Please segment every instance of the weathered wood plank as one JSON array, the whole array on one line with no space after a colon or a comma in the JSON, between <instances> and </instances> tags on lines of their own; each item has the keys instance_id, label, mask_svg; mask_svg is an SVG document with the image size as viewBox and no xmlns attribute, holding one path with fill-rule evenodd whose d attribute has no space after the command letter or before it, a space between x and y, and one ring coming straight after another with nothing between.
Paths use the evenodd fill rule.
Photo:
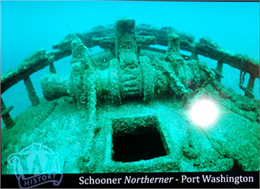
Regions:
<instances>
[{"instance_id":1,"label":"weathered wood plank","mask_svg":"<svg viewBox=\"0 0 260 189\"><path fill-rule=\"evenodd\" d=\"M28 95L29 98L32 104L32 106L36 106L39 105L40 101L38 97L31 81L30 77L29 76L24 79L24 83L26 87Z\"/></svg>"},{"instance_id":2,"label":"weathered wood plank","mask_svg":"<svg viewBox=\"0 0 260 189\"><path fill-rule=\"evenodd\" d=\"M195 52L206 57L219 61L229 65L233 67L248 73L255 77L259 78L259 61L254 60L245 55L231 53L221 48L212 42L204 38L202 38L199 43L198 42L195 46Z\"/></svg>"},{"instance_id":3,"label":"weathered wood plank","mask_svg":"<svg viewBox=\"0 0 260 189\"><path fill-rule=\"evenodd\" d=\"M222 76L223 78L222 74L223 70L223 62L219 61L218 60L216 68L216 72L214 72L218 75L216 75L216 79L220 84L221 80Z\"/></svg>"},{"instance_id":4,"label":"weathered wood plank","mask_svg":"<svg viewBox=\"0 0 260 189\"><path fill-rule=\"evenodd\" d=\"M39 70L40 70L54 62L53 56L54 55L50 53L46 54L44 50L40 50L33 53L26 58L25 58L23 62L14 68L1 75L1 94L7 90L9 88L20 81L23 80Z\"/></svg>"}]
</instances>

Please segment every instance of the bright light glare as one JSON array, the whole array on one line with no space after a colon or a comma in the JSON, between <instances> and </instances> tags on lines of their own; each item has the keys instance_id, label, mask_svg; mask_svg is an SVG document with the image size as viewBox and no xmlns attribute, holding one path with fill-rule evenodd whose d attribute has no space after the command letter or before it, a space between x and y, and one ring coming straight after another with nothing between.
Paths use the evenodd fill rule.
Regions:
<instances>
[{"instance_id":1,"label":"bright light glare","mask_svg":"<svg viewBox=\"0 0 260 189\"><path fill-rule=\"evenodd\" d=\"M216 119L218 115L218 110L215 104L211 101L207 99L201 99L203 100L198 100L192 107L190 111L190 115L193 122L197 125L204 127L208 126L215 122Z\"/></svg>"}]
</instances>

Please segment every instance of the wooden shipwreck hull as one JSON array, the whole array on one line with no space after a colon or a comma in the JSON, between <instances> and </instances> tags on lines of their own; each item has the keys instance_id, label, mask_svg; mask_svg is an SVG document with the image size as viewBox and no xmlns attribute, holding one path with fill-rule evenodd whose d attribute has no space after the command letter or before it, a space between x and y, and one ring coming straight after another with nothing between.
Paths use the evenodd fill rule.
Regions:
<instances>
[{"instance_id":1,"label":"wooden shipwreck hull","mask_svg":"<svg viewBox=\"0 0 260 189\"><path fill-rule=\"evenodd\" d=\"M54 45L51 53L41 49L31 54L19 65L1 76L1 94L20 81L24 81L32 105L14 120L8 113L15 107L6 107L1 98L1 116L6 126L2 131L2 173L13 173L7 162L8 155L35 142L48 146L58 153L63 173L97 173L120 172L174 172L207 171L229 171L237 168L244 171L259 171L259 100L254 98L253 92L255 78L259 78L259 61L254 60L245 55L232 53L227 51L208 38L202 38L196 43L194 36L177 31L169 26L159 29L146 24L135 26L135 20L126 18L117 20L116 25L98 26L85 33L73 35L68 35L61 41ZM221 113L218 120L210 127L197 127L189 117L189 109L199 98L207 98L213 100L217 105ZM239 87L245 91L244 96L224 87L221 83L223 64L227 64L241 71ZM48 65L50 72L43 77L41 83L44 99L39 99L30 80L30 75L42 69ZM71 74L62 77L56 72L54 62L71 55ZM210 69L205 62L199 61L198 54L217 61L217 69ZM99 46L106 51L89 56L88 48ZM247 72L250 76L248 84L244 86L244 76ZM167 50L163 50L152 45L168 46ZM190 56L181 54L181 50L190 52Z\"/></svg>"}]
</instances>

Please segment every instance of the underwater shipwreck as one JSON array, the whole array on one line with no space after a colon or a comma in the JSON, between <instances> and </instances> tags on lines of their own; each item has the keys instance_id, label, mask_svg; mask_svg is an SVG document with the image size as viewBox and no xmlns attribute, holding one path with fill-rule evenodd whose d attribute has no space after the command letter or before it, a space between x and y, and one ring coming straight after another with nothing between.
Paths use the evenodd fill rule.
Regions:
<instances>
[{"instance_id":1,"label":"underwater shipwreck","mask_svg":"<svg viewBox=\"0 0 260 189\"><path fill-rule=\"evenodd\" d=\"M14 119L8 113L17 106L6 107L1 97L1 117L6 127L1 130L2 174L13 174L14 170L8 163L7 159L10 154L18 152L34 143L39 143L50 148L57 153L62 173L116 173L139 172L215 172L236 170L245 171L259 171L259 100L254 97L253 92L255 79L259 77L259 60L254 60L247 56L230 52L222 48L209 38L203 37L196 43L194 36L180 32L171 27L163 27L159 29L147 24L135 25L135 20L130 18L120 18L112 25L98 26L85 33L68 34L58 43L53 45L53 51L38 50L30 55L19 65L1 76L1 95L16 83L23 81L26 87L31 104L28 108ZM207 127L199 126L191 120L189 112L193 104L202 99L207 99L215 103L219 112L216 121ZM239 94L221 84L221 78L226 77L222 73L224 63L240 71L240 88L244 90L244 95ZM49 66L49 73L44 75L41 80L41 86L44 98L40 99L37 95L29 75ZM71 73L67 75L60 75L56 71L54 62L71 55ZM207 63L199 60L199 55L215 60L217 64L215 69L208 68ZM90 55L89 49L99 45L104 51ZM245 83L245 74L250 74L249 82ZM156 45L164 46L168 49L157 48ZM185 55L182 51L191 53Z\"/></svg>"}]
</instances>

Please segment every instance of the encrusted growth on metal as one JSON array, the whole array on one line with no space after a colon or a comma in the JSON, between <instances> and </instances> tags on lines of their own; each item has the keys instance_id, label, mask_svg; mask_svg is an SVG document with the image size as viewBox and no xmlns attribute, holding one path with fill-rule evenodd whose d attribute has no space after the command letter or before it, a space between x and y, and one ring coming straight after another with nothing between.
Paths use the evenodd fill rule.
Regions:
<instances>
[{"instance_id":1,"label":"encrusted growth on metal","mask_svg":"<svg viewBox=\"0 0 260 189\"><path fill-rule=\"evenodd\" d=\"M118 102L122 103L121 100L120 90L119 81L119 64L117 59L113 59L110 61L109 72L109 86L111 91L110 92L112 103Z\"/></svg>"},{"instance_id":2,"label":"encrusted growth on metal","mask_svg":"<svg viewBox=\"0 0 260 189\"><path fill-rule=\"evenodd\" d=\"M252 96L255 78L259 77L256 73L259 68L259 63L243 55L234 54L224 50L207 38L202 38L197 44L193 36L179 32L169 26L158 29L148 25L135 26L135 20L128 18L121 18L112 26L99 26L86 33L66 36L62 41L52 47L54 51L47 53L43 50L38 51L24 60L23 63L1 77L3 92L19 81L24 80L32 104L27 111L17 117L16 124L24 126L29 118L33 117L25 131L42 142L52 142L54 136L60 133L60 140L53 145L60 154L63 145L69 145L68 154L64 161L64 172L94 173L137 172L148 172L159 171L163 172L212 171L230 171L236 161L244 171L259 170L259 101ZM220 111L230 113L221 115L221 119L216 122L213 128L197 128L186 116L192 104L200 98L213 99L219 107ZM155 143L162 143L163 153L134 157L130 157L136 162L128 162L129 159L115 158L115 147L121 140L116 144L112 141L118 137L129 137L141 151L147 153L153 152L153 144L147 152L146 146L141 142L140 138L148 139L152 134L152 140L158 138ZM220 84L225 63L241 70L240 81L240 86L245 92L245 96L238 94ZM50 72L43 77L41 83L44 99L39 101L29 76L45 66L50 66ZM53 62L68 55L72 55L71 62L71 71L68 75L62 76L57 74ZM8 133L14 132L19 133L19 127L5 130L4 149L5 157L13 142L20 147L20 136L13 141ZM7 127L11 127L15 124L9 114L12 106L7 108L1 98L2 118ZM202 55L218 61L216 69L210 69L206 63L199 60L197 55ZM87 53L88 48L98 45L106 51L91 56ZM150 46L151 44L168 46L167 51ZM245 88L244 84L246 73L250 73L250 79ZM24 143L32 141L27 140L27 134L22 135ZM183 55L181 50L189 51L192 55ZM252 151L250 155L243 152ZM251 142L243 143L243 139ZM8 172L4 165L4 173Z\"/></svg>"},{"instance_id":3,"label":"encrusted growth on metal","mask_svg":"<svg viewBox=\"0 0 260 189\"><path fill-rule=\"evenodd\" d=\"M144 56L140 56L139 59L140 64L142 69L143 77L143 87L144 91L143 98L144 101L152 99L155 93L156 78L156 71L154 67L153 67L149 58L150 57Z\"/></svg>"}]
</instances>

